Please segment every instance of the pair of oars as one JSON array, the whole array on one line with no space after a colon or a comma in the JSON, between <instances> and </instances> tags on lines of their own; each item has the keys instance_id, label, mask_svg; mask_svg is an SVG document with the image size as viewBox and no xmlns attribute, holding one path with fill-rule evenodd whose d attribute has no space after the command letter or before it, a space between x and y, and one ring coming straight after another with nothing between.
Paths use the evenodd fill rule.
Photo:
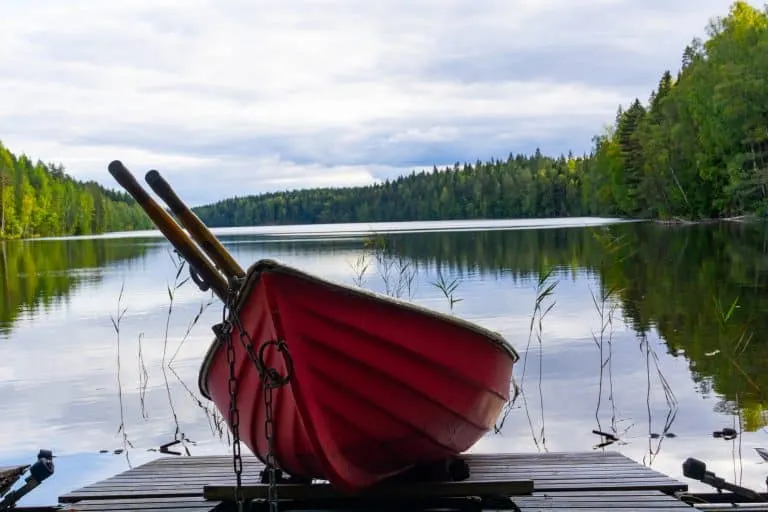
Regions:
<instances>
[{"instance_id":1,"label":"pair of oars","mask_svg":"<svg viewBox=\"0 0 768 512\"><path fill-rule=\"evenodd\" d=\"M108 165L108 170L116 180L141 206L156 226L194 270L222 301L226 302L230 287L234 279L242 277L246 274L215 236L199 218L178 196L157 170L151 170L145 174L145 179L154 192L164 201L179 221L178 223L152 198L136 180L130 171L118 160L114 160ZM190 233L185 233L183 227Z\"/></svg>"}]
</instances>

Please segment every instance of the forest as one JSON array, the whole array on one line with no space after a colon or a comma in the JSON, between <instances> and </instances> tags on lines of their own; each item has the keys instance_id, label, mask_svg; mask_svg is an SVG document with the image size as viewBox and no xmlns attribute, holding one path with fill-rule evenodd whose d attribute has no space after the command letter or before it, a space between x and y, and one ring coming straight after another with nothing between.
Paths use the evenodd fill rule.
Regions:
<instances>
[{"instance_id":1,"label":"forest","mask_svg":"<svg viewBox=\"0 0 768 512\"><path fill-rule=\"evenodd\" d=\"M768 7L761 11L740 0L732 4L727 16L710 19L705 42L695 37L682 53L681 66L675 76L670 70L664 71L647 101L635 100L619 109L609 129L593 138L593 149L586 155L543 156L538 149L531 155L509 155L506 159L460 164L405 176L367 187L297 190L231 198L193 209L210 226L492 218L556 217L589 215L671 219L704 219L750 214L765 215L768 209Z\"/></svg>"},{"instance_id":2,"label":"forest","mask_svg":"<svg viewBox=\"0 0 768 512\"><path fill-rule=\"evenodd\" d=\"M151 220L128 194L109 190L92 181L86 182L78 181L69 176L61 165L35 162L25 155L17 156L0 143L0 239L96 234L111 231L122 231L152 228Z\"/></svg>"},{"instance_id":3,"label":"forest","mask_svg":"<svg viewBox=\"0 0 768 512\"><path fill-rule=\"evenodd\" d=\"M366 187L304 189L230 198L192 209L210 226L227 226L458 219L594 216L693 220L768 213L768 6L761 11L742 1L735 1L726 16L710 19L705 40L695 38L683 50L679 72L664 71L646 102L637 99L618 108L615 120L604 132L594 137L590 154L546 156L537 149L531 155L511 154L505 159L460 164L407 175ZM60 164L33 163L26 155L16 156L0 143L0 238L76 235L151 228L151 221L129 195L104 188L94 182L79 182L67 175Z\"/></svg>"}]
</instances>

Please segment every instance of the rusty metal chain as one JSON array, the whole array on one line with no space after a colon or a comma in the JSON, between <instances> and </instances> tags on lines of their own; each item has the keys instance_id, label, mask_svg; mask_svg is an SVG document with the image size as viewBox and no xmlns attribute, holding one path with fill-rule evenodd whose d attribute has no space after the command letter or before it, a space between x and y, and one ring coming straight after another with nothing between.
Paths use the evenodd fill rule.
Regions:
<instances>
[{"instance_id":1,"label":"rusty metal chain","mask_svg":"<svg viewBox=\"0 0 768 512\"><path fill-rule=\"evenodd\" d=\"M268 500L270 512L278 512L277 478L276 471L277 473L276 463L274 455L274 423L272 407L272 386L267 385L264 394L264 400L266 412L265 427L265 434L268 444L268 451L266 459L268 475L269 475Z\"/></svg>"},{"instance_id":2,"label":"rusty metal chain","mask_svg":"<svg viewBox=\"0 0 768 512\"><path fill-rule=\"evenodd\" d=\"M268 499L270 506L270 512L277 512L278 499L276 481L277 464L274 456L274 423L272 402L273 398L273 390L285 385L290 381L293 374L292 360L284 341L269 340L261 345L257 360L263 370L262 379L264 387L264 400L266 413L265 426L265 436L268 442L267 469L269 473L269 492ZM283 356L286 364L287 373L284 377L273 367L267 367L264 357L266 348L274 345Z\"/></svg>"},{"instance_id":3,"label":"rusty metal chain","mask_svg":"<svg viewBox=\"0 0 768 512\"><path fill-rule=\"evenodd\" d=\"M225 304L223 311L223 318L222 323L214 326L214 330L220 342L226 343L226 351L229 370L228 389L230 399L229 416L229 422L233 437L233 467L236 478L235 497L235 501L238 512L243 512L244 501L242 495L242 463L241 448L239 436L239 409L237 406L237 382L235 370L235 358L234 347L232 339L232 325L227 319L227 305Z\"/></svg>"},{"instance_id":4,"label":"rusty metal chain","mask_svg":"<svg viewBox=\"0 0 768 512\"><path fill-rule=\"evenodd\" d=\"M235 495L238 512L242 512L243 503L241 486L242 462L239 438L239 412L236 406L236 378L234 364L234 349L232 339L233 328L237 328L239 337L247 355L256 368L264 387L265 423L265 436L268 443L268 452L266 458L267 469L269 476L268 501L271 512L278 512L277 471L277 464L274 453L273 390L289 383L293 375L293 363L286 343L282 340L278 341L270 340L261 344L258 355L254 353L253 342L243 326L237 313L230 315L234 321L227 320L227 311L235 312L236 293L230 291L223 310L224 319L218 328L224 333L229 367L230 423L233 433L233 463L237 481ZM266 348L274 345L283 357L286 365L286 375L281 375L276 368L267 366L264 357Z\"/></svg>"}]
</instances>

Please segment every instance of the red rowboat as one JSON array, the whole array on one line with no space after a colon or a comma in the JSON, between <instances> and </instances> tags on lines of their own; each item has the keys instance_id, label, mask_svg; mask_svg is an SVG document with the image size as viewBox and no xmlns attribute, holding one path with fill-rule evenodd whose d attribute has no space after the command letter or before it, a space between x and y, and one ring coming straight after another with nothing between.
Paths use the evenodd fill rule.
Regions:
<instances>
[{"instance_id":1,"label":"red rowboat","mask_svg":"<svg viewBox=\"0 0 768 512\"><path fill-rule=\"evenodd\" d=\"M342 491L353 493L411 469L448 460L468 449L490 430L509 396L512 368L519 354L500 336L471 323L381 295L330 282L270 260L258 261L245 272L194 213L186 206L156 170L150 170L144 178L169 207L189 235L146 192L118 159L109 164L109 171L136 200L190 266L191 276L201 289L211 289L230 309L227 321L237 329L219 331L204 360L199 377L200 392L214 403L230 425L230 384L234 384L239 437L262 462L301 479L325 479ZM277 388L263 384L274 370L278 374L268 382L291 376ZM265 433L272 432L272 451ZM268 411L275 423L267 423Z\"/></svg>"},{"instance_id":2,"label":"red rowboat","mask_svg":"<svg viewBox=\"0 0 768 512\"><path fill-rule=\"evenodd\" d=\"M325 479L341 490L352 493L419 465L445 460L467 450L491 429L509 396L510 379L518 354L501 336L468 322L395 299L324 280L270 260L260 260L249 269L230 316L235 315L252 342L255 355L264 342L284 340L292 363L292 376L289 384L273 389L274 455L277 466L293 477ZM241 342L237 329L232 332L240 440L266 464L268 447L265 431L266 411L261 377ZM230 406L229 381L230 370L224 345L217 340L210 348L201 367L199 383L201 391L227 417ZM290 370L281 352L268 347L263 354L263 362L285 376Z\"/></svg>"}]
</instances>

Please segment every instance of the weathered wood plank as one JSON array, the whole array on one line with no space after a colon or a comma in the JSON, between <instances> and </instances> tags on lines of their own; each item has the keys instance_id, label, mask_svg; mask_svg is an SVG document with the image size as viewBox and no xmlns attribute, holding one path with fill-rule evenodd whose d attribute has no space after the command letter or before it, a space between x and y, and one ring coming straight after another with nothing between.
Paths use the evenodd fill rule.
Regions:
<instances>
[{"instance_id":1,"label":"weathered wood plank","mask_svg":"<svg viewBox=\"0 0 768 512\"><path fill-rule=\"evenodd\" d=\"M66 512L71 511L75 512L100 511L117 511L128 510L138 512L210 512L216 510L216 505L209 502L199 505L184 503L177 503L172 499L165 504L159 504L152 506L147 505L135 506L128 505L118 506L113 504L113 500L94 501L69 505L57 512Z\"/></svg>"},{"instance_id":2,"label":"weathered wood plank","mask_svg":"<svg viewBox=\"0 0 768 512\"><path fill-rule=\"evenodd\" d=\"M532 507L520 507L521 512L563 512L567 511L580 512L613 512L616 510L635 510L636 508L630 504L623 505L605 504L604 506L598 507L599 506L585 508L561 507L557 505L536 505ZM679 508L664 505L664 506L642 509L643 512L680 512ZM492 511L484 511L487 512L502 512L498 510Z\"/></svg>"},{"instance_id":3,"label":"weathered wood plank","mask_svg":"<svg viewBox=\"0 0 768 512\"><path fill-rule=\"evenodd\" d=\"M212 511L220 503L213 501L209 501L199 496L194 498L160 498L126 499L92 500L81 501L76 504L64 506L63 511L70 509L84 512L95 511L129 511L144 512L148 511L179 512L184 510L198 512Z\"/></svg>"},{"instance_id":4,"label":"weathered wood plank","mask_svg":"<svg viewBox=\"0 0 768 512\"><path fill-rule=\"evenodd\" d=\"M643 512L655 512L664 510L679 512L684 509L693 510L681 502L663 493L646 491L641 493L628 494L620 492L585 493L553 494L540 494L532 496L514 496L513 501L525 512L537 510L553 510L557 511L570 510L581 512L604 510L639 510ZM218 503L204 500L200 497L189 499L169 499L151 498L136 500L104 500L84 501L73 506L79 511L86 512L99 510L110 511L162 512L179 511L201 512L213 510Z\"/></svg>"},{"instance_id":5,"label":"weathered wood plank","mask_svg":"<svg viewBox=\"0 0 768 512\"><path fill-rule=\"evenodd\" d=\"M667 481L669 478L658 472L639 469L617 473L599 473L569 469L569 471L545 472L536 470L492 473L473 473L471 480L478 481L498 480L502 478L511 480L520 479L531 479L539 481L566 480L603 480L626 479L659 479ZM234 481L234 474L230 472L210 473L197 471L193 473L161 475L133 473L107 479L94 484L88 487L109 487L117 485L130 485L141 486L150 483L158 486L163 485L196 485L202 483ZM258 483L259 473L245 472L242 476L243 480L252 483Z\"/></svg>"},{"instance_id":6,"label":"weathered wood plank","mask_svg":"<svg viewBox=\"0 0 768 512\"><path fill-rule=\"evenodd\" d=\"M428 482L420 483L416 486L412 484L389 484L372 487L360 494L366 498L423 498L502 495L508 496L530 494L533 490L533 482L529 480L511 481L487 481L479 482L467 480L458 482ZM295 484L281 484L279 488L278 495L283 499L305 500L310 499L336 499L346 497L339 490L328 484L303 485ZM213 500L225 500L234 495L234 486L204 486L204 497ZM241 493L245 499L267 499L269 485L244 486Z\"/></svg>"},{"instance_id":7,"label":"weathered wood plank","mask_svg":"<svg viewBox=\"0 0 768 512\"><path fill-rule=\"evenodd\" d=\"M616 452L590 452L584 453L510 454L474 454L462 456L470 466L470 484L492 485L488 482L504 480L533 480L533 494L526 503L556 503L540 493L555 493L568 508L590 508L579 504L600 505L606 502L611 509L612 500L624 495L625 503L642 503L644 511L657 502L661 506L669 505L664 494L650 495L660 490L670 492L687 489L687 485ZM163 506L175 499L182 505L201 498L206 486L223 488L234 485L231 457L223 456L171 457L157 459L133 469L68 493L59 498L60 504L80 501L81 506L96 500L114 502L159 499L163 501ZM262 465L255 456L244 456L244 485L257 486ZM574 498L567 502L561 499L569 496ZM590 492L588 497L578 493ZM671 498L675 504L682 503ZM619 495L612 491L623 491Z\"/></svg>"},{"instance_id":8,"label":"weathered wood plank","mask_svg":"<svg viewBox=\"0 0 768 512\"><path fill-rule=\"evenodd\" d=\"M59 496L58 503L79 503L86 500L110 500L123 499L160 498L175 499L200 497L202 490L199 488L189 490L175 490L171 491L150 489L146 490L117 491L107 492L93 492L85 491L66 494Z\"/></svg>"},{"instance_id":9,"label":"weathered wood plank","mask_svg":"<svg viewBox=\"0 0 768 512\"><path fill-rule=\"evenodd\" d=\"M683 484L670 481L664 478L649 478L640 476L631 478L613 479L608 477L600 478L548 478L526 479L534 481L534 489L538 491L560 491L602 488L607 490L611 489L616 490L634 488L638 490L645 489L657 490L670 488L676 490ZM205 485L234 485L234 478L218 479L201 478L197 480L178 482L154 482L150 481L132 482L97 483L80 490L92 492L105 492L128 491L134 489L178 490L186 493L190 490L198 489ZM456 484L476 484L480 485L502 481L502 479L470 479ZM259 481L253 480L247 480L244 485L257 485ZM287 488L296 484L279 484ZM513 481L504 477L503 481ZM413 487L413 483L408 486Z\"/></svg>"},{"instance_id":10,"label":"weathered wood plank","mask_svg":"<svg viewBox=\"0 0 768 512\"><path fill-rule=\"evenodd\" d=\"M717 503L713 504L696 504L694 510L700 510L703 512L736 512L744 510L748 511L752 510L757 511L763 511L768 510L765 503L740 503L736 506L726 503Z\"/></svg>"},{"instance_id":11,"label":"weathered wood plank","mask_svg":"<svg viewBox=\"0 0 768 512\"><path fill-rule=\"evenodd\" d=\"M513 501L524 511L552 510L556 511L571 510L582 512L602 510L638 510L644 512L657 512L663 510L677 512L693 509L667 495L657 492L644 491L639 493L629 494L620 492L584 493L571 493L562 496L558 494L541 494L530 496L514 497ZM99 510L109 511L162 512L181 511L200 512L212 510L218 503L204 500L200 498L186 499L170 499L148 498L137 500L111 500L83 501L74 506L78 511L87 512Z\"/></svg>"},{"instance_id":12,"label":"weathered wood plank","mask_svg":"<svg viewBox=\"0 0 768 512\"><path fill-rule=\"evenodd\" d=\"M623 492L607 491L593 492L545 493L540 493L528 496L514 498L514 502L518 505L523 512L542 511L557 511L572 510L576 512L595 512L605 510L639 510L643 512L652 512L665 511L680 512L693 509L673 497L657 491L647 491Z\"/></svg>"},{"instance_id":13,"label":"weathered wood plank","mask_svg":"<svg viewBox=\"0 0 768 512\"><path fill-rule=\"evenodd\" d=\"M20 465L16 466L4 466L0 467L0 496L6 494L10 489L29 467L29 465Z\"/></svg>"},{"instance_id":14,"label":"weathered wood plank","mask_svg":"<svg viewBox=\"0 0 768 512\"><path fill-rule=\"evenodd\" d=\"M571 470L576 467L593 472L615 472L653 469L630 461L624 461L620 463L604 464L592 464L587 461L579 463L538 464L534 461L490 465L470 458L467 464L477 472L499 472L528 470L551 471ZM203 468L207 472L232 472L232 465L195 464L161 464L154 461L130 470L137 474L167 474L172 471L180 473L198 471ZM244 470L259 471L265 467L260 464L248 464L243 464Z\"/></svg>"},{"instance_id":15,"label":"weathered wood plank","mask_svg":"<svg viewBox=\"0 0 768 512\"><path fill-rule=\"evenodd\" d=\"M551 452L542 454L534 453L501 453L487 454L483 453L465 454L460 457L480 462L486 465L497 463L505 465L510 462L517 463L528 461L535 464L588 462L593 464L622 462L637 463L626 456L617 452L606 452L562 453ZM215 464L232 467L231 455L207 455L205 456L195 456L196 464ZM147 464L176 464L185 465L185 460L190 457L178 456L157 458ZM256 456L248 455L243 455L243 463L261 464Z\"/></svg>"}]
</instances>

